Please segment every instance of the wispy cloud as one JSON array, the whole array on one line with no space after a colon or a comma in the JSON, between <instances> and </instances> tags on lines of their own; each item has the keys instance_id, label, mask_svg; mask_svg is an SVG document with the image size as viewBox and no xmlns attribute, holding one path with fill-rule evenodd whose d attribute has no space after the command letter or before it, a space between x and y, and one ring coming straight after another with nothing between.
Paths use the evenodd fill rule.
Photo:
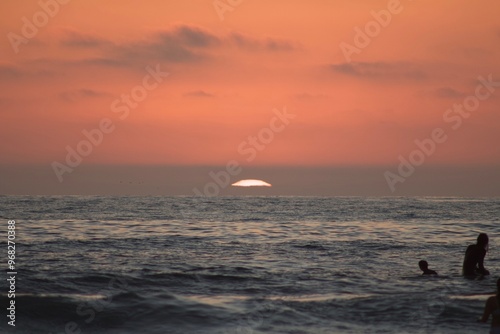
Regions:
<instances>
[{"instance_id":1,"label":"wispy cloud","mask_svg":"<svg viewBox=\"0 0 500 334\"><path fill-rule=\"evenodd\" d=\"M328 98L328 95L319 93L321 94L302 93L298 93L293 95L294 98L302 100L317 99L321 99Z\"/></svg>"},{"instance_id":2,"label":"wispy cloud","mask_svg":"<svg viewBox=\"0 0 500 334\"><path fill-rule=\"evenodd\" d=\"M215 95L210 93L208 93L202 90L198 90L196 91L188 92L182 95L185 97L199 97L206 98L215 97Z\"/></svg>"},{"instance_id":3,"label":"wispy cloud","mask_svg":"<svg viewBox=\"0 0 500 334\"><path fill-rule=\"evenodd\" d=\"M343 63L330 65L331 68L335 73L362 78L377 79L398 79L421 80L427 77L427 74L415 64L402 62L395 62L391 63L387 62L353 62L349 63Z\"/></svg>"},{"instance_id":4,"label":"wispy cloud","mask_svg":"<svg viewBox=\"0 0 500 334\"><path fill-rule=\"evenodd\" d=\"M16 77L21 75L24 73L17 66L9 64L1 64L0 62L0 80L3 79L7 79Z\"/></svg>"},{"instance_id":5,"label":"wispy cloud","mask_svg":"<svg viewBox=\"0 0 500 334\"><path fill-rule=\"evenodd\" d=\"M98 36L89 34L85 34L75 30L67 29L63 31L63 36L59 41L61 45L65 47L86 48L100 48L113 45L114 44L110 41Z\"/></svg>"},{"instance_id":6,"label":"wispy cloud","mask_svg":"<svg viewBox=\"0 0 500 334\"><path fill-rule=\"evenodd\" d=\"M65 30L59 44L64 47L71 48L84 48L95 49L97 54L92 57L78 60L78 64L114 67L132 66L139 63L163 62L178 63L193 63L205 61L213 58L213 50L235 46L251 51L275 52L280 51L292 51L297 49L297 45L289 40L274 38L259 38L239 33L222 34L218 35L202 27L193 25L176 25L169 29L150 33L140 40L135 40L119 44L95 35L86 34L71 30Z\"/></svg>"},{"instance_id":7,"label":"wispy cloud","mask_svg":"<svg viewBox=\"0 0 500 334\"><path fill-rule=\"evenodd\" d=\"M217 38L197 28L189 27L178 27L171 31L165 31L157 32L140 41L133 41L126 44L118 45L111 49L107 56L100 59L100 64L105 65L124 64L134 64L140 62L153 62L158 61L176 63L189 63L202 61L209 56L202 50L217 44Z\"/></svg>"},{"instance_id":8,"label":"wispy cloud","mask_svg":"<svg viewBox=\"0 0 500 334\"><path fill-rule=\"evenodd\" d=\"M159 34L164 38L173 40L182 44L189 47L199 47L201 48L220 45L221 39L207 30L196 26L191 26L183 25L175 27L172 31Z\"/></svg>"},{"instance_id":9,"label":"wispy cloud","mask_svg":"<svg viewBox=\"0 0 500 334\"><path fill-rule=\"evenodd\" d=\"M111 94L105 92L93 90L91 89L84 89L86 88L82 89L67 91L60 93L59 96L61 99L67 102L74 102L81 99L96 98L108 98L112 96Z\"/></svg>"},{"instance_id":10,"label":"wispy cloud","mask_svg":"<svg viewBox=\"0 0 500 334\"><path fill-rule=\"evenodd\" d=\"M228 40L233 44L241 48L254 51L293 51L298 49L298 45L290 40L274 38L269 37L264 39L258 39L238 32L234 32L229 35Z\"/></svg>"},{"instance_id":11,"label":"wispy cloud","mask_svg":"<svg viewBox=\"0 0 500 334\"><path fill-rule=\"evenodd\" d=\"M123 59L116 59L112 57L90 57L92 58L88 58L76 61L70 62L66 62L66 65L89 65L109 67L119 68L120 67L126 67L131 65L130 62Z\"/></svg>"},{"instance_id":12,"label":"wispy cloud","mask_svg":"<svg viewBox=\"0 0 500 334\"><path fill-rule=\"evenodd\" d=\"M450 87L443 87L438 89L433 92L433 96L437 97L438 98L459 98L464 97L467 95L466 94Z\"/></svg>"}]
</instances>

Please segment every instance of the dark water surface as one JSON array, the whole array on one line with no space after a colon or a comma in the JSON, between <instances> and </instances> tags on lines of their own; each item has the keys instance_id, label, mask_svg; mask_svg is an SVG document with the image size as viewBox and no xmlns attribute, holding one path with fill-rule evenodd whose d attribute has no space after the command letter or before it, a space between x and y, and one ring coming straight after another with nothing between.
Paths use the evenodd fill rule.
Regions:
<instances>
[{"instance_id":1,"label":"dark water surface","mask_svg":"<svg viewBox=\"0 0 500 334\"><path fill-rule=\"evenodd\" d=\"M77 333L316 333L488 333L488 325L476 323L487 296L495 292L495 279L500 276L499 244L500 240L500 199L424 198L378 198L246 197L219 198L161 197L0 196L0 216L4 230L1 245L6 263L7 220L16 219L16 248L18 279L16 286L16 329L7 326L6 309L0 324L0 331L18 333L66 333L66 328ZM490 235L490 249L484 262L493 275L483 280L466 280L460 276L461 264L466 246L474 241L480 231ZM421 277L417 262L425 258L442 277ZM7 307L7 285L2 278L1 304Z\"/></svg>"}]
</instances>

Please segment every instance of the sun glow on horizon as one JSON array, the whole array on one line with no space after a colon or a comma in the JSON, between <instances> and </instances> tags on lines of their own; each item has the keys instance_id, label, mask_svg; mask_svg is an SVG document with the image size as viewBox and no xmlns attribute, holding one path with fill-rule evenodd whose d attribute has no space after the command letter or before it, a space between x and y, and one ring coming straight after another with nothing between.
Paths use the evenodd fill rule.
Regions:
<instances>
[{"instance_id":1,"label":"sun glow on horizon","mask_svg":"<svg viewBox=\"0 0 500 334\"><path fill-rule=\"evenodd\" d=\"M245 187L259 186L272 187L272 185L266 182L261 180L251 179L243 179L245 180L241 180L232 184L232 186Z\"/></svg>"}]
</instances>

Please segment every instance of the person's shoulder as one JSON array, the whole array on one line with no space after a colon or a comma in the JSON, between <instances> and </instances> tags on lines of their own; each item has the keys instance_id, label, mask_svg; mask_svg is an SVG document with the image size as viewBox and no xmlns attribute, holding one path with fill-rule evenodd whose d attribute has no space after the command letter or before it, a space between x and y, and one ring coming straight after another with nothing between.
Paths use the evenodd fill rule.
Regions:
<instances>
[{"instance_id":1,"label":"person's shoulder","mask_svg":"<svg viewBox=\"0 0 500 334\"><path fill-rule=\"evenodd\" d=\"M426 276L433 275L438 275L436 271L429 269L425 271L421 274Z\"/></svg>"},{"instance_id":2,"label":"person's shoulder","mask_svg":"<svg viewBox=\"0 0 500 334\"><path fill-rule=\"evenodd\" d=\"M472 244L468 246L466 252L466 253L473 252L477 252L479 249L476 244Z\"/></svg>"}]
</instances>

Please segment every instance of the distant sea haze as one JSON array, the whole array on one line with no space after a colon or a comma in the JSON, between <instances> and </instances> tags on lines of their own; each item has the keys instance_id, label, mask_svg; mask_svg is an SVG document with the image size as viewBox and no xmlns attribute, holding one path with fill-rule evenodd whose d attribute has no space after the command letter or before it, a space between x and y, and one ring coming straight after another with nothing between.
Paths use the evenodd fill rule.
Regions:
<instances>
[{"instance_id":1,"label":"distant sea haze","mask_svg":"<svg viewBox=\"0 0 500 334\"><path fill-rule=\"evenodd\" d=\"M263 166L249 166L241 165L242 171L237 175L231 175L230 184L243 179L261 179L272 184L271 188L256 188L220 187L218 194L222 196L266 195L345 196L454 196L477 197L500 197L500 166L464 166L456 165L434 166L421 166L392 192L384 174L387 170L397 170L397 163L393 166L368 167L364 166L323 167ZM65 177L64 182L60 183L54 175L50 165L1 165L0 174L10 176L0 178L0 194L11 195L138 195L142 196L155 195L163 196L176 195L192 196L196 194L193 189L199 189L201 193L205 184L216 181L210 176L226 169L227 165L201 166L141 166L119 165L83 165Z\"/></svg>"}]
</instances>

